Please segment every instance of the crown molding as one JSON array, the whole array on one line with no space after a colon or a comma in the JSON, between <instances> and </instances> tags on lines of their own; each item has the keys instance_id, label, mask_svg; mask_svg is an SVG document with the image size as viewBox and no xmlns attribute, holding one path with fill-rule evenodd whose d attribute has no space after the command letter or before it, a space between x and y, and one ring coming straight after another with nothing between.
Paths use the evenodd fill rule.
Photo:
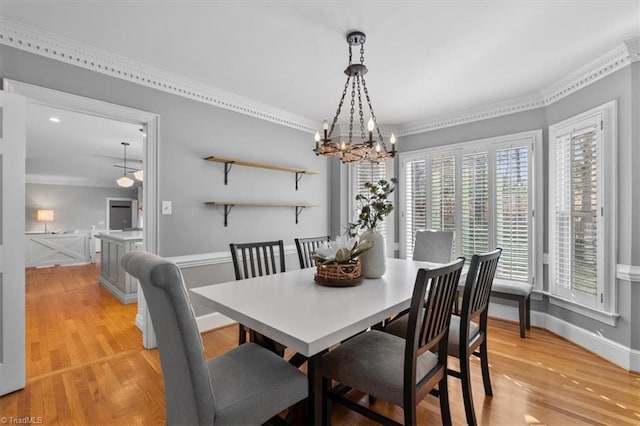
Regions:
<instances>
[{"instance_id":1,"label":"crown molding","mask_svg":"<svg viewBox=\"0 0 640 426\"><path fill-rule=\"evenodd\" d=\"M400 126L399 131L399 136L406 136L464 124L493 118L519 112L535 109L545 106L542 96L538 94L533 94L491 104L469 109L462 113L443 115L434 117L430 119L411 122Z\"/></svg>"},{"instance_id":2,"label":"crown molding","mask_svg":"<svg viewBox=\"0 0 640 426\"><path fill-rule=\"evenodd\" d=\"M0 15L0 43L9 46L107 75L201 102L309 133L315 133L317 125L315 121L233 93L170 73L158 68L134 61L71 39L47 32ZM566 77L536 93L474 108L459 113L437 116L400 125L395 127L397 136L406 136L493 118L547 106L605 77L634 62L640 61L640 36L626 41L621 45ZM383 130L383 134L390 133Z\"/></svg>"},{"instance_id":3,"label":"crown molding","mask_svg":"<svg viewBox=\"0 0 640 426\"><path fill-rule=\"evenodd\" d=\"M635 38L631 39L624 42L629 55L629 58L632 63L640 61L640 36Z\"/></svg>"},{"instance_id":4,"label":"crown molding","mask_svg":"<svg viewBox=\"0 0 640 426\"><path fill-rule=\"evenodd\" d=\"M0 15L0 43L12 47L131 82L208 104L309 133L315 133L314 121L233 93L170 73L158 68L150 66L74 40L41 30Z\"/></svg>"},{"instance_id":5,"label":"crown molding","mask_svg":"<svg viewBox=\"0 0 640 426\"><path fill-rule=\"evenodd\" d=\"M556 83L549 86L541 91L542 96L544 97L545 105L550 105L559 100L615 72L631 63L629 50L627 48L627 44L623 44L579 69Z\"/></svg>"},{"instance_id":6,"label":"crown molding","mask_svg":"<svg viewBox=\"0 0 640 426\"><path fill-rule=\"evenodd\" d=\"M431 131L439 129L497 117L538 108L548 106L573 93L613 73L634 62L640 61L640 37L625 41L625 42L611 51L579 69L568 76L536 93L493 104L485 105L459 113L434 117L405 124L400 127L399 136L404 136Z\"/></svg>"}]
</instances>

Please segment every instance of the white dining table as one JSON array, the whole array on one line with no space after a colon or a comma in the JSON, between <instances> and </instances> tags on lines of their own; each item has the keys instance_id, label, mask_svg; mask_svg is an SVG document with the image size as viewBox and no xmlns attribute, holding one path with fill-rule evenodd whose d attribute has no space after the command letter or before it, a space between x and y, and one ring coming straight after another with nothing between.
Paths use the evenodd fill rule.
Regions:
<instances>
[{"instance_id":1,"label":"white dining table","mask_svg":"<svg viewBox=\"0 0 640 426\"><path fill-rule=\"evenodd\" d=\"M314 281L315 267L236 281L207 285L191 289L193 300L227 316L252 329L292 349L308 358L307 368L310 384L311 414L315 424L319 424L320 395L312 395L313 382L318 379L315 375L315 358L332 346L367 329L372 326L409 307L417 272L421 268L435 268L443 264L400 259L387 258L387 270L380 279L364 279L361 284L350 287L331 287L320 285Z\"/></svg>"}]
</instances>

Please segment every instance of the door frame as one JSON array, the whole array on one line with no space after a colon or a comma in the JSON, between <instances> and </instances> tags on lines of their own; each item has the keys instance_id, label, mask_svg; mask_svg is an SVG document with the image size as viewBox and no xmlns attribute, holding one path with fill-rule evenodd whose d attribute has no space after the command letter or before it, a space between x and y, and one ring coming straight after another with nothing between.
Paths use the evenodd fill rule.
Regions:
<instances>
[{"instance_id":1,"label":"door frame","mask_svg":"<svg viewBox=\"0 0 640 426\"><path fill-rule=\"evenodd\" d=\"M15 93L25 97L27 102L52 107L63 109L104 118L126 122L142 126L147 136L143 144L143 171L145 179L143 189L144 210L143 215L144 225L143 230L144 250L153 253L158 253L158 228L159 220L157 207L158 203L158 152L159 130L159 115L149 112L55 90L14 80L3 78L2 82L4 91ZM136 324L142 331L142 342L144 347L149 349L157 346L155 335L144 297L139 297L138 312L136 319Z\"/></svg>"},{"instance_id":2,"label":"door frame","mask_svg":"<svg viewBox=\"0 0 640 426\"><path fill-rule=\"evenodd\" d=\"M25 239L24 235L25 217L25 187L19 183L25 174L25 144L26 100L21 96L0 91L0 166L1 181L0 202L1 207L0 218L0 365L0 396L24 388L26 376L25 328L26 324L25 305ZM1 417L0 423L5 423L6 417Z\"/></svg>"}]
</instances>

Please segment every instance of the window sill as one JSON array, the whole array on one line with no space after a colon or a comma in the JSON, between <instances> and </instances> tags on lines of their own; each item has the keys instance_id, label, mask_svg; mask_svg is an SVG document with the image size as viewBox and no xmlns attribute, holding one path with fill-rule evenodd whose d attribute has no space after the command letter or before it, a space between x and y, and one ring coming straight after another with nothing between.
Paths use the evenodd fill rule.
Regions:
<instances>
[{"instance_id":1,"label":"window sill","mask_svg":"<svg viewBox=\"0 0 640 426\"><path fill-rule=\"evenodd\" d=\"M617 327L617 321L621 314L601 311L595 308L583 305L577 303L560 297L545 291L546 292L538 292L549 297L549 303L562 308L579 314L595 320L613 327Z\"/></svg>"}]
</instances>

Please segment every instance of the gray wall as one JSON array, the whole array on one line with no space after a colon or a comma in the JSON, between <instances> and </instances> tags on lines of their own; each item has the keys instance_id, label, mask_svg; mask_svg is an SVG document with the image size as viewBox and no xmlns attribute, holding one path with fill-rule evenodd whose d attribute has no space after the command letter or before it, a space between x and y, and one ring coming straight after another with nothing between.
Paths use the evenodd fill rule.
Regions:
<instances>
[{"instance_id":1,"label":"gray wall","mask_svg":"<svg viewBox=\"0 0 640 426\"><path fill-rule=\"evenodd\" d=\"M548 126L603 104L614 99L618 101L618 160L617 164L618 194L618 208L617 263L640 266L640 166L640 146L637 142L640 136L640 128L637 117L640 112L640 63L634 63L546 107L481 121L408 136L399 140L398 147L402 152L538 129L542 129L545 158L548 152ZM550 304L545 300L533 303L532 308L549 314L634 349L640 348L640 315L637 308L640 304L640 285L617 279L617 306L621 316L615 328ZM545 206L548 204L548 164L544 162L544 194ZM548 252L548 220L546 206L544 212L545 231L543 251Z\"/></svg>"},{"instance_id":2,"label":"gray wall","mask_svg":"<svg viewBox=\"0 0 640 426\"><path fill-rule=\"evenodd\" d=\"M44 223L36 221L36 210L41 209L54 209L54 221L47 224L47 231L62 231L89 230L94 225L98 229L105 229L106 197L136 198L136 189L129 189L73 186L61 185L35 184L27 183L26 188L26 232L44 232Z\"/></svg>"},{"instance_id":3,"label":"gray wall","mask_svg":"<svg viewBox=\"0 0 640 426\"><path fill-rule=\"evenodd\" d=\"M0 76L159 114L160 118L159 163L159 200L172 200L173 215L159 217L159 255L171 256L228 250L229 242L284 239L286 244L293 244L294 238L328 234L329 227L328 159L313 155L313 135L128 82L5 46L0 46ZM299 191L295 191L294 174L268 170L234 166L230 174L228 186L223 185L223 164L203 161L203 157L215 154L316 170L321 174L302 178ZM205 206L204 201L226 199L265 202L304 202L319 206L305 209L300 216L300 223L296 226L294 208L272 208L234 207L230 214L228 227L223 226L222 208Z\"/></svg>"}]
</instances>

